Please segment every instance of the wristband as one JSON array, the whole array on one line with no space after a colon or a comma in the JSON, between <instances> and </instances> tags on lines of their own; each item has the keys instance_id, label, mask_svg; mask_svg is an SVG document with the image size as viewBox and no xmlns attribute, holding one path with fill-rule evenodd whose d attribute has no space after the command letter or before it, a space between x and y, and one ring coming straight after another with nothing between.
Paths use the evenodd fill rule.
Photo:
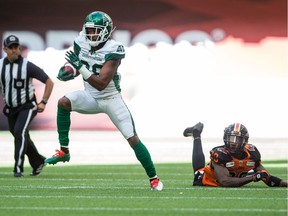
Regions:
<instances>
[{"instance_id":1,"label":"wristband","mask_svg":"<svg viewBox=\"0 0 288 216\"><path fill-rule=\"evenodd\" d=\"M83 76L84 80L86 80L94 73L91 73L84 65L78 70L81 75Z\"/></svg>"},{"instance_id":2,"label":"wristband","mask_svg":"<svg viewBox=\"0 0 288 216\"><path fill-rule=\"evenodd\" d=\"M43 98L40 103L42 103L46 105L48 103L48 99Z\"/></svg>"}]
</instances>

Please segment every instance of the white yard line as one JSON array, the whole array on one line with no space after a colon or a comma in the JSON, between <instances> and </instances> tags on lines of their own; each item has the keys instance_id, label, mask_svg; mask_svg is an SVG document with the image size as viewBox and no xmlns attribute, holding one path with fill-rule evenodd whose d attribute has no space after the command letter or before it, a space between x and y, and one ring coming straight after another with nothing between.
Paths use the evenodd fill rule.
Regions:
<instances>
[{"instance_id":1,"label":"white yard line","mask_svg":"<svg viewBox=\"0 0 288 216\"><path fill-rule=\"evenodd\" d=\"M287 212L287 210L285 209L265 209L253 208L255 209L249 208L204 208L171 208L167 207L163 208L135 208L131 207L127 208L111 207L61 207L50 207L52 206L46 207L21 207L17 206L19 207L0 207L0 209L5 210L24 210L22 211L29 210L38 210L53 211L58 210L65 211L81 211L83 214L83 211L115 211L119 212L122 211L135 212L142 211L140 212L147 211L153 211L153 212L157 211L164 212L162 211L184 212L232 212L250 212L248 213L254 212L258 213L261 212L280 213Z\"/></svg>"}]
</instances>

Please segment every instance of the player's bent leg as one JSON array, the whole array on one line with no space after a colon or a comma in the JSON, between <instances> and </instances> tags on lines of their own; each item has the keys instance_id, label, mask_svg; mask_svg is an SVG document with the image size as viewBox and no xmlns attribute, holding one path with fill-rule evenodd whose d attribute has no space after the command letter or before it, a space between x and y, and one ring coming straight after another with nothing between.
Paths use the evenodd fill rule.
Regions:
<instances>
[{"instance_id":1,"label":"player's bent leg","mask_svg":"<svg viewBox=\"0 0 288 216\"><path fill-rule=\"evenodd\" d=\"M163 188L163 184L156 175L156 171L152 160L149 152L143 143L139 139L136 133L135 125L132 117L120 94L118 96L116 95L108 101L106 101L105 105L106 109L106 113L128 142L131 147L134 151L136 157L141 164L145 170L149 178L150 182L150 186L151 190L161 191Z\"/></svg>"},{"instance_id":2,"label":"player's bent leg","mask_svg":"<svg viewBox=\"0 0 288 216\"><path fill-rule=\"evenodd\" d=\"M71 104L68 98L64 97L63 97L58 101L57 120L57 128L59 143L60 141L61 150L56 150L56 155L55 153L52 157L45 159L45 163L49 164L53 164L53 165L59 162L69 162L70 160L69 147L68 149L69 141L69 133L71 122L70 116Z\"/></svg>"},{"instance_id":3,"label":"player's bent leg","mask_svg":"<svg viewBox=\"0 0 288 216\"><path fill-rule=\"evenodd\" d=\"M62 148L60 149L66 153L69 153L68 149L69 141L69 134L71 122L70 114L71 108L71 103L69 99L65 97L63 97L58 101L57 120L57 126L58 138L61 146L67 147L63 149Z\"/></svg>"},{"instance_id":4,"label":"player's bent leg","mask_svg":"<svg viewBox=\"0 0 288 216\"><path fill-rule=\"evenodd\" d=\"M205 157L203 152L202 143L201 139L200 138L198 139L194 139L193 143L192 158L192 165L194 172L199 169L204 167L205 165Z\"/></svg>"},{"instance_id":5,"label":"player's bent leg","mask_svg":"<svg viewBox=\"0 0 288 216\"><path fill-rule=\"evenodd\" d=\"M151 190L156 191L162 191L163 189L163 184L157 176L155 167L148 150L143 143L139 140L137 136L131 137L133 138L128 139L128 141L130 145L133 149L137 158L145 169L146 173L149 177L150 181L150 186ZM135 141L138 141L136 145L135 146Z\"/></svg>"},{"instance_id":6,"label":"player's bent leg","mask_svg":"<svg viewBox=\"0 0 288 216\"><path fill-rule=\"evenodd\" d=\"M138 141L136 145L135 144L131 145L133 150L134 150L135 154L137 158L140 162L144 168L146 172L146 173L149 177L150 178L154 178L152 177L156 176L156 171L153 163L149 152L148 150L142 142L138 139L137 139ZM129 139L129 144L131 141L131 139L135 138L133 137Z\"/></svg>"},{"instance_id":7,"label":"player's bent leg","mask_svg":"<svg viewBox=\"0 0 288 216\"><path fill-rule=\"evenodd\" d=\"M192 162L192 166L195 173L198 169L199 169L205 166L205 158L202 147L201 134L203 130L204 126L204 124L200 122L198 123L192 127L189 127L184 130L183 135L186 137L193 136L194 140L193 141Z\"/></svg>"}]
</instances>

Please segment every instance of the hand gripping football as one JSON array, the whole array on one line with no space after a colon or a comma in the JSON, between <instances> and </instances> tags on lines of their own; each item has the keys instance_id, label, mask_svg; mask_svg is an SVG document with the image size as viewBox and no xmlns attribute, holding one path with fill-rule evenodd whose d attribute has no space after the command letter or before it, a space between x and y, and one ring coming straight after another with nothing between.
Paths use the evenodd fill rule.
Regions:
<instances>
[{"instance_id":1,"label":"hand gripping football","mask_svg":"<svg viewBox=\"0 0 288 216\"><path fill-rule=\"evenodd\" d=\"M79 71L78 71L68 62L67 61L64 65L64 69L63 67L62 71L69 71L65 74L70 75L68 74L73 74L74 76L75 77L76 77L80 74Z\"/></svg>"}]
</instances>

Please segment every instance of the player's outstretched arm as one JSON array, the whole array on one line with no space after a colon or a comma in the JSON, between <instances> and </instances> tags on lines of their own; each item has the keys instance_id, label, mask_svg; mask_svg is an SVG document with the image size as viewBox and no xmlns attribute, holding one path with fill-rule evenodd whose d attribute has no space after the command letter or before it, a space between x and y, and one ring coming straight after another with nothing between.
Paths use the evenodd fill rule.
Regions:
<instances>
[{"instance_id":1,"label":"player's outstretched arm","mask_svg":"<svg viewBox=\"0 0 288 216\"><path fill-rule=\"evenodd\" d=\"M217 180L219 184L223 187L239 187L249 183L253 181L253 180L252 176L240 178L236 177L231 177L227 168L217 164L214 162L212 162Z\"/></svg>"},{"instance_id":2,"label":"player's outstretched arm","mask_svg":"<svg viewBox=\"0 0 288 216\"><path fill-rule=\"evenodd\" d=\"M288 182L286 181L281 180L280 185L279 183L279 187L288 187Z\"/></svg>"},{"instance_id":3,"label":"player's outstretched arm","mask_svg":"<svg viewBox=\"0 0 288 216\"><path fill-rule=\"evenodd\" d=\"M257 172L253 175L255 176L260 174L264 176L261 179L264 183L270 187L288 187L287 181L285 181L275 176L269 174L267 170L265 169L263 165L260 164L255 170ZM265 173L267 174L264 174Z\"/></svg>"}]
</instances>

